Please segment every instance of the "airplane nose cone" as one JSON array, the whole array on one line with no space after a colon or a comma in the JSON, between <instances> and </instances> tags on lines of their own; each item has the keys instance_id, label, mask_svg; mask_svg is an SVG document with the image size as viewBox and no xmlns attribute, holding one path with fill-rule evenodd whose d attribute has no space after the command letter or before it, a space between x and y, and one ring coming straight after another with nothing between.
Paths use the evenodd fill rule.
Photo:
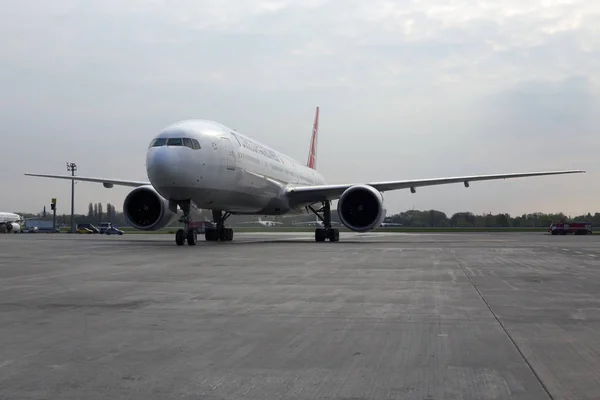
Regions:
<instances>
[{"instance_id":1,"label":"airplane nose cone","mask_svg":"<svg viewBox=\"0 0 600 400\"><path fill-rule=\"evenodd\" d=\"M162 191L169 192L168 188L174 188L180 186L181 172L180 159L176 151L167 147L159 147L155 148L151 148L147 155L146 165L148 177L153 186L164 196Z\"/></svg>"}]
</instances>

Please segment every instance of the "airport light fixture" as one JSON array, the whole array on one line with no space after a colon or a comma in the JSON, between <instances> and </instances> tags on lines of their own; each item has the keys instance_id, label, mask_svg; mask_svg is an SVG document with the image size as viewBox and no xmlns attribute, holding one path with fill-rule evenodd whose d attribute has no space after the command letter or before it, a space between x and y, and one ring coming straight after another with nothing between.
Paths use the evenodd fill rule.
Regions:
<instances>
[{"instance_id":1,"label":"airport light fixture","mask_svg":"<svg viewBox=\"0 0 600 400\"><path fill-rule=\"evenodd\" d=\"M71 233L75 233L74 208L74 185L75 181L73 178L71 188ZM77 169L76 163L72 163L66 162L67 167L67 171L70 171L72 176L75 176L75 172Z\"/></svg>"}]
</instances>

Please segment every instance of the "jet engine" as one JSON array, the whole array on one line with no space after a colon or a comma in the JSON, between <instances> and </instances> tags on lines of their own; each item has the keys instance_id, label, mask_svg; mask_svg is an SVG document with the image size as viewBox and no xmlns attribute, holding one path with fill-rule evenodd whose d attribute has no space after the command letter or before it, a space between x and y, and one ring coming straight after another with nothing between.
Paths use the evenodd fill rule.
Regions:
<instances>
[{"instance_id":1,"label":"jet engine","mask_svg":"<svg viewBox=\"0 0 600 400\"><path fill-rule=\"evenodd\" d=\"M364 232L372 230L378 227L385 217L385 211L383 207L383 194L371 186L367 185L354 185L345 190L339 198L337 209L339 219L348 229L358 232Z\"/></svg>"},{"instance_id":2,"label":"jet engine","mask_svg":"<svg viewBox=\"0 0 600 400\"><path fill-rule=\"evenodd\" d=\"M7 223L6 224L6 232L9 233L20 233L21 231L21 225L15 222L9 222Z\"/></svg>"},{"instance_id":3,"label":"jet engine","mask_svg":"<svg viewBox=\"0 0 600 400\"><path fill-rule=\"evenodd\" d=\"M128 222L136 229L149 231L160 229L168 225L176 214L170 211L168 201L164 198L150 185L146 185L137 188L130 192L124 200L123 209L124 215Z\"/></svg>"}]
</instances>

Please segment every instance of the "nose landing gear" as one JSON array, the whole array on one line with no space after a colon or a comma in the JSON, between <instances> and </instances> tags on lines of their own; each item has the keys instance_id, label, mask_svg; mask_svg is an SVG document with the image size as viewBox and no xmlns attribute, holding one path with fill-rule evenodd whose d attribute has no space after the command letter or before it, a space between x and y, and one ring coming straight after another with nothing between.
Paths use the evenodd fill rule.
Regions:
<instances>
[{"instance_id":1,"label":"nose landing gear","mask_svg":"<svg viewBox=\"0 0 600 400\"><path fill-rule=\"evenodd\" d=\"M186 241L188 245L192 246L196 245L197 241L197 233L195 229L189 229L189 224L191 220L190 212L191 206L191 202L188 200L182 202L179 204L183 212L183 216L178 220L184 225L182 229L178 229L175 236L176 245L180 246L184 245Z\"/></svg>"}]
</instances>

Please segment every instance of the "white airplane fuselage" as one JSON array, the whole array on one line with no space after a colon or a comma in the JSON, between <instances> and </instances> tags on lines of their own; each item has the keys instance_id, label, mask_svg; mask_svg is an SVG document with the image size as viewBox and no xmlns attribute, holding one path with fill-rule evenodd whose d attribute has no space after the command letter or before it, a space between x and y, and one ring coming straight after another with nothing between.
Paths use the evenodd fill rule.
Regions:
<instances>
[{"instance_id":1,"label":"white airplane fuselage","mask_svg":"<svg viewBox=\"0 0 600 400\"><path fill-rule=\"evenodd\" d=\"M259 142L216 122L203 120L188 120L171 125L159 133L152 141L146 156L146 167L149 180L158 193L167 199L174 201L191 199L199 208L225 210L232 213L245 214L277 215L288 214L294 215L307 213L303 207L292 208L284 194L284 187L291 185L317 185L326 184L323 176L313 169ZM197 149L178 145L169 145L168 139L186 139L196 139L201 148ZM167 139L166 145L162 145L162 139ZM158 139L160 145L154 145Z\"/></svg>"},{"instance_id":2,"label":"white airplane fuselage","mask_svg":"<svg viewBox=\"0 0 600 400\"><path fill-rule=\"evenodd\" d=\"M7 232L18 233L21 231L21 227L23 222L23 217L19 214L8 212L0 212L0 232Z\"/></svg>"},{"instance_id":3,"label":"white airplane fuselage","mask_svg":"<svg viewBox=\"0 0 600 400\"><path fill-rule=\"evenodd\" d=\"M20 215L15 213L7 212L0 212L0 222L17 222L22 220L24 218Z\"/></svg>"}]
</instances>

